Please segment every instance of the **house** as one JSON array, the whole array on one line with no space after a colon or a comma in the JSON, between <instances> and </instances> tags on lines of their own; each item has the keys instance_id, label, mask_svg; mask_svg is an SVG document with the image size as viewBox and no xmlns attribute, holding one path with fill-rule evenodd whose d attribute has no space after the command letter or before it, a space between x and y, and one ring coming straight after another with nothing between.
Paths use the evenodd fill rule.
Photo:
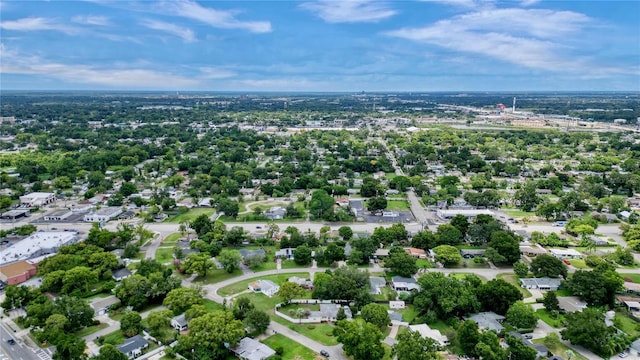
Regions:
<instances>
[{"instance_id":1,"label":"house","mask_svg":"<svg viewBox=\"0 0 640 360\"><path fill-rule=\"evenodd\" d=\"M282 248L284 249L277 250L274 254L276 258L282 258L280 259L290 260L294 259L294 254L295 248Z\"/></svg>"},{"instance_id":2,"label":"house","mask_svg":"<svg viewBox=\"0 0 640 360\"><path fill-rule=\"evenodd\" d=\"M628 221L631 215L631 213L629 211L625 210L619 213L620 218L626 221Z\"/></svg>"},{"instance_id":3,"label":"house","mask_svg":"<svg viewBox=\"0 0 640 360\"><path fill-rule=\"evenodd\" d=\"M272 281L268 280L258 280L249 284L248 285L248 289L255 292L259 292L269 297L271 297L277 293L280 287Z\"/></svg>"},{"instance_id":4,"label":"house","mask_svg":"<svg viewBox=\"0 0 640 360\"><path fill-rule=\"evenodd\" d=\"M375 277L369 277L370 290L369 293L375 295L380 295L382 292L382 287L383 289L386 285L386 280L382 277L377 277L373 276Z\"/></svg>"},{"instance_id":5,"label":"house","mask_svg":"<svg viewBox=\"0 0 640 360\"><path fill-rule=\"evenodd\" d=\"M265 250L261 249L250 250L246 249L242 249L238 251L241 255L243 260L247 258L247 257L258 256L266 256L266 254Z\"/></svg>"},{"instance_id":6,"label":"house","mask_svg":"<svg viewBox=\"0 0 640 360\"><path fill-rule=\"evenodd\" d=\"M126 340L123 344L118 346L117 349L124 354L130 359L133 359L141 355L143 350L148 347L148 343L141 335L136 335Z\"/></svg>"},{"instance_id":7,"label":"house","mask_svg":"<svg viewBox=\"0 0 640 360\"><path fill-rule=\"evenodd\" d=\"M582 258L583 254L574 249L549 249L550 254L555 257L559 259L578 259Z\"/></svg>"},{"instance_id":8,"label":"house","mask_svg":"<svg viewBox=\"0 0 640 360\"><path fill-rule=\"evenodd\" d=\"M533 349L537 352L536 357L537 358L544 358L548 357L549 353L549 349L543 344L531 344L529 347Z\"/></svg>"},{"instance_id":9,"label":"house","mask_svg":"<svg viewBox=\"0 0 640 360\"><path fill-rule=\"evenodd\" d=\"M207 197L200 199L198 202L198 206L201 207L212 207L211 201L213 200L209 197Z\"/></svg>"},{"instance_id":10,"label":"house","mask_svg":"<svg viewBox=\"0 0 640 360\"><path fill-rule=\"evenodd\" d=\"M555 278L543 277L540 278L524 278L520 279L521 285L523 288L530 289L547 290L556 291L560 286L562 280Z\"/></svg>"},{"instance_id":11,"label":"house","mask_svg":"<svg viewBox=\"0 0 640 360\"><path fill-rule=\"evenodd\" d=\"M426 259L428 256L425 250L417 248L409 247L410 248L405 248L405 251L410 255L416 258L422 259Z\"/></svg>"},{"instance_id":12,"label":"house","mask_svg":"<svg viewBox=\"0 0 640 360\"><path fill-rule=\"evenodd\" d=\"M112 278L116 281L120 281L132 275L131 271L126 268L122 268L117 270L112 273Z\"/></svg>"},{"instance_id":13,"label":"house","mask_svg":"<svg viewBox=\"0 0 640 360\"><path fill-rule=\"evenodd\" d=\"M135 212L131 210L128 210L124 212L118 217L121 220L127 220L132 218L135 216Z\"/></svg>"},{"instance_id":14,"label":"house","mask_svg":"<svg viewBox=\"0 0 640 360\"><path fill-rule=\"evenodd\" d=\"M404 309L406 305L405 302L406 301L389 301L389 308L392 309L396 310L397 309Z\"/></svg>"},{"instance_id":15,"label":"house","mask_svg":"<svg viewBox=\"0 0 640 360\"><path fill-rule=\"evenodd\" d=\"M287 279L288 282L293 282L306 289L313 289L313 282L310 280L304 278L296 277L298 276L294 276Z\"/></svg>"},{"instance_id":16,"label":"house","mask_svg":"<svg viewBox=\"0 0 640 360\"><path fill-rule=\"evenodd\" d=\"M636 312L640 311L640 302L636 301L624 301L625 306L626 306L629 311Z\"/></svg>"},{"instance_id":17,"label":"house","mask_svg":"<svg viewBox=\"0 0 640 360\"><path fill-rule=\"evenodd\" d=\"M188 327L188 321L183 313L180 315L176 316L171 319L170 326L177 330L178 331L185 331Z\"/></svg>"},{"instance_id":18,"label":"house","mask_svg":"<svg viewBox=\"0 0 640 360\"><path fill-rule=\"evenodd\" d=\"M86 222L95 222L104 223L115 218L123 212L120 207L105 207L93 212L85 215L83 219Z\"/></svg>"},{"instance_id":19,"label":"house","mask_svg":"<svg viewBox=\"0 0 640 360\"><path fill-rule=\"evenodd\" d=\"M388 310L388 314L391 322L392 324L399 325L403 322L403 318L402 313L394 311Z\"/></svg>"},{"instance_id":20,"label":"house","mask_svg":"<svg viewBox=\"0 0 640 360\"><path fill-rule=\"evenodd\" d=\"M409 325L410 331L419 333L423 338L430 338L436 341L441 346L445 346L449 345L449 339L437 330L432 329L426 324L419 324L417 325Z\"/></svg>"},{"instance_id":21,"label":"house","mask_svg":"<svg viewBox=\"0 0 640 360\"><path fill-rule=\"evenodd\" d=\"M94 316L98 316L107 314L112 306L118 303L120 303L120 299L115 296L109 296L105 298L98 298L93 300L90 304L91 308L94 309Z\"/></svg>"},{"instance_id":22,"label":"house","mask_svg":"<svg viewBox=\"0 0 640 360\"><path fill-rule=\"evenodd\" d=\"M12 285L19 284L28 280L32 276L36 275L37 271L37 264L30 261L19 261L11 264L0 266L0 281L1 281L8 285Z\"/></svg>"},{"instance_id":23,"label":"house","mask_svg":"<svg viewBox=\"0 0 640 360\"><path fill-rule=\"evenodd\" d=\"M504 328L501 323L504 321L505 317L501 315L497 314L493 312L479 312L471 315L465 318L475 321L480 329L486 329L493 330L500 333Z\"/></svg>"},{"instance_id":24,"label":"house","mask_svg":"<svg viewBox=\"0 0 640 360\"><path fill-rule=\"evenodd\" d=\"M215 268L219 270L224 269L224 265L219 262L215 257L211 258L211 259L214 264Z\"/></svg>"},{"instance_id":25,"label":"house","mask_svg":"<svg viewBox=\"0 0 640 360\"><path fill-rule=\"evenodd\" d=\"M278 220L283 219L286 214L286 209L282 207L278 206L276 206L272 207L263 213L263 215L267 218L271 220Z\"/></svg>"},{"instance_id":26,"label":"house","mask_svg":"<svg viewBox=\"0 0 640 360\"><path fill-rule=\"evenodd\" d=\"M470 220L474 218L479 215L488 215L494 217L494 213L492 211L484 209L452 209L444 210L446 209L441 209L437 211L437 216L444 220L449 220L458 215L462 215L466 217Z\"/></svg>"},{"instance_id":27,"label":"house","mask_svg":"<svg viewBox=\"0 0 640 360\"><path fill-rule=\"evenodd\" d=\"M319 311L311 311L309 317L314 322L333 322L337 321L336 317L341 307L339 304L335 304L331 303L327 304L322 304L321 302ZM345 313L347 319L352 319L352 314L350 308L347 306L342 306Z\"/></svg>"},{"instance_id":28,"label":"house","mask_svg":"<svg viewBox=\"0 0 640 360\"><path fill-rule=\"evenodd\" d=\"M543 248L538 245L533 246L523 245L522 245L518 248L520 248L520 252L524 255L529 257L533 257L544 254L547 254L547 251Z\"/></svg>"},{"instance_id":29,"label":"house","mask_svg":"<svg viewBox=\"0 0 640 360\"><path fill-rule=\"evenodd\" d=\"M46 205L55 202L56 198L55 193L41 192L34 192L19 197L21 207L38 207Z\"/></svg>"},{"instance_id":30,"label":"house","mask_svg":"<svg viewBox=\"0 0 640 360\"><path fill-rule=\"evenodd\" d=\"M243 360L263 360L273 356L277 353L268 346L258 341L248 337L246 337L241 339L237 346L228 349L235 354L239 358Z\"/></svg>"},{"instance_id":31,"label":"house","mask_svg":"<svg viewBox=\"0 0 640 360\"><path fill-rule=\"evenodd\" d=\"M346 207L349 206L350 200L347 198L340 198L336 199L336 204L342 207Z\"/></svg>"},{"instance_id":32,"label":"house","mask_svg":"<svg viewBox=\"0 0 640 360\"><path fill-rule=\"evenodd\" d=\"M486 251L486 249L461 249L460 252L461 256L466 259L470 259L483 256Z\"/></svg>"},{"instance_id":33,"label":"house","mask_svg":"<svg viewBox=\"0 0 640 360\"><path fill-rule=\"evenodd\" d=\"M391 285L393 289L397 291L405 291L420 290L419 286L414 278L409 278L398 276L393 276Z\"/></svg>"}]
</instances>

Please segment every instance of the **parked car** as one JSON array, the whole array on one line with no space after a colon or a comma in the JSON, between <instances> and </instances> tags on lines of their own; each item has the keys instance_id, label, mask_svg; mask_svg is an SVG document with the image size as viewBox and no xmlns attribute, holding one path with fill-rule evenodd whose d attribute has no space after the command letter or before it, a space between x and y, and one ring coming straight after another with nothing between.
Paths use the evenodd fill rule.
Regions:
<instances>
[{"instance_id":1,"label":"parked car","mask_svg":"<svg viewBox=\"0 0 640 360\"><path fill-rule=\"evenodd\" d=\"M558 221L554 223L553 226L560 226L562 227L566 225L566 222L564 221Z\"/></svg>"},{"instance_id":2,"label":"parked car","mask_svg":"<svg viewBox=\"0 0 640 360\"><path fill-rule=\"evenodd\" d=\"M571 265L571 263L568 259L564 259L563 262L567 265Z\"/></svg>"},{"instance_id":3,"label":"parked car","mask_svg":"<svg viewBox=\"0 0 640 360\"><path fill-rule=\"evenodd\" d=\"M329 353L325 350L321 350L320 353L323 356L328 358L329 357Z\"/></svg>"},{"instance_id":4,"label":"parked car","mask_svg":"<svg viewBox=\"0 0 640 360\"><path fill-rule=\"evenodd\" d=\"M627 357L629 354L626 352L620 352L622 353L618 354L618 357L623 358Z\"/></svg>"},{"instance_id":5,"label":"parked car","mask_svg":"<svg viewBox=\"0 0 640 360\"><path fill-rule=\"evenodd\" d=\"M16 341L13 339L11 338L7 340L8 344L13 345L15 345Z\"/></svg>"}]
</instances>

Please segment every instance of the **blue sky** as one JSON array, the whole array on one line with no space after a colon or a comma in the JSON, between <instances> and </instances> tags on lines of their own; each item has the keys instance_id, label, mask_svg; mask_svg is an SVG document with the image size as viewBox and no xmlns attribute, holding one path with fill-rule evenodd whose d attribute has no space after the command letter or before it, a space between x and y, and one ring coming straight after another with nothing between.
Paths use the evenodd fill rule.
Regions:
<instances>
[{"instance_id":1,"label":"blue sky","mask_svg":"<svg viewBox=\"0 0 640 360\"><path fill-rule=\"evenodd\" d=\"M2 89L41 90L300 91L526 91L583 90L640 91L640 0L629 1L443 0L397 1L339 0L281 1L206 1L184 0L136 1L114 0L67 1L0 1L0 85Z\"/></svg>"}]
</instances>

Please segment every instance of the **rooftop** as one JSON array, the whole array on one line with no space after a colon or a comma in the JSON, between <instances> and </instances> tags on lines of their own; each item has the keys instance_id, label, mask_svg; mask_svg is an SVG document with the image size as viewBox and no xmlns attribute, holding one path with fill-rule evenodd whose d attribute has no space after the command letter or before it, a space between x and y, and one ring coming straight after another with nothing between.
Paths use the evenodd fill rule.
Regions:
<instances>
[{"instance_id":1,"label":"rooftop","mask_svg":"<svg viewBox=\"0 0 640 360\"><path fill-rule=\"evenodd\" d=\"M70 243L76 239L76 234L73 232L37 232L26 238L5 249L0 252L0 263L9 263L14 261L25 260L36 256L45 255L41 252L51 252L63 245Z\"/></svg>"},{"instance_id":2,"label":"rooftop","mask_svg":"<svg viewBox=\"0 0 640 360\"><path fill-rule=\"evenodd\" d=\"M13 276L24 274L25 272L36 268L35 264L25 261L20 261L12 264L6 265L0 267L0 273L8 278L15 277Z\"/></svg>"},{"instance_id":3,"label":"rooftop","mask_svg":"<svg viewBox=\"0 0 640 360\"><path fill-rule=\"evenodd\" d=\"M241 339L237 346L231 349L231 351L241 358L248 360L263 360L272 356L275 355L275 351L266 345L259 342L251 338L246 337Z\"/></svg>"}]
</instances>

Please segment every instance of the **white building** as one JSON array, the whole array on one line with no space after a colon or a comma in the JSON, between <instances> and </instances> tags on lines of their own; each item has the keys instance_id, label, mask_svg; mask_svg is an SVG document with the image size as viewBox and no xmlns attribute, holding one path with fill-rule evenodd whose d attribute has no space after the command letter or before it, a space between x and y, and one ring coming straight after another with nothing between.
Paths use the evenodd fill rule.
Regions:
<instances>
[{"instance_id":1,"label":"white building","mask_svg":"<svg viewBox=\"0 0 640 360\"><path fill-rule=\"evenodd\" d=\"M424 338L430 338L438 342L440 346L445 346L449 345L449 341L447 337L438 331L439 330L432 329L426 324L419 324L417 325L409 325L409 329L413 332L417 332Z\"/></svg>"},{"instance_id":2,"label":"white building","mask_svg":"<svg viewBox=\"0 0 640 360\"><path fill-rule=\"evenodd\" d=\"M549 253L555 257L559 259L578 259L582 258L583 254L574 249L549 249Z\"/></svg>"},{"instance_id":3,"label":"white building","mask_svg":"<svg viewBox=\"0 0 640 360\"><path fill-rule=\"evenodd\" d=\"M248 289L256 292L260 292L269 297L271 297L277 293L280 287L272 281L268 280L258 280L253 282L248 285Z\"/></svg>"},{"instance_id":4,"label":"white building","mask_svg":"<svg viewBox=\"0 0 640 360\"><path fill-rule=\"evenodd\" d=\"M492 211L485 209L441 209L437 211L438 218L439 217L446 220L451 219L457 215L462 215L470 219L472 219L479 215L488 215L494 217L494 213Z\"/></svg>"},{"instance_id":5,"label":"white building","mask_svg":"<svg viewBox=\"0 0 640 360\"><path fill-rule=\"evenodd\" d=\"M20 202L22 206L29 207L38 207L46 205L55 202L56 198L55 193L38 192L34 192L20 197Z\"/></svg>"},{"instance_id":6,"label":"white building","mask_svg":"<svg viewBox=\"0 0 640 360\"><path fill-rule=\"evenodd\" d=\"M17 261L30 259L52 253L56 253L61 246L75 243L77 239L76 232L63 231L58 232L37 232L28 237L1 251L0 252L0 264L5 264Z\"/></svg>"},{"instance_id":7,"label":"white building","mask_svg":"<svg viewBox=\"0 0 640 360\"><path fill-rule=\"evenodd\" d=\"M63 209L61 210L57 210L53 212L48 214L43 217L45 221L63 221L74 213L70 210L67 210Z\"/></svg>"},{"instance_id":8,"label":"white building","mask_svg":"<svg viewBox=\"0 0 640 360\"><path fill-rule=\"evenodd\" d=\"M119 207L106 207L98 210L89 214L85 215L83 220L86 222L108 222L109 220L113 219L119 215L124 211Z\"/></svg>"}]
</instances>

